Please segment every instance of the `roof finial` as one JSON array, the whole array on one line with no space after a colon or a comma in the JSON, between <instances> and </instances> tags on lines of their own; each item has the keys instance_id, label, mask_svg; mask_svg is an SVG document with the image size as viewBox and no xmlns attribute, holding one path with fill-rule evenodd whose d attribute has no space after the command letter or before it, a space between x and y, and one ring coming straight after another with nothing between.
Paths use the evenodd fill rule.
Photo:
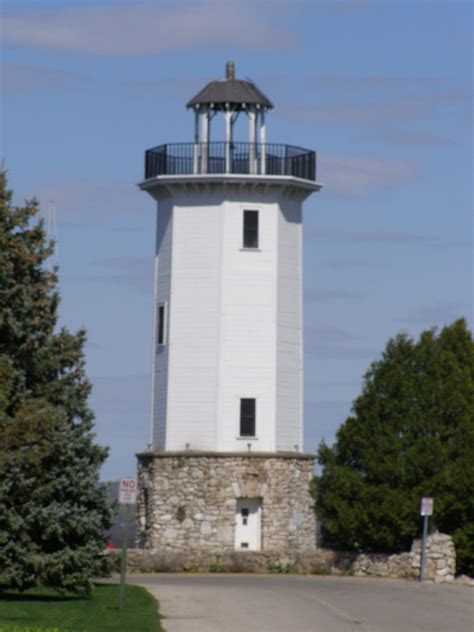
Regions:
<instances>
[{"instance_id":1,"label":"roof finial","mask_svg":"<svg viewBox=\"0 0 474 632\"><path fill-rule=\"evenodd\" d=\"M229 60L226 64L226 79L229 80L235 80L235 65L233 61Z\"/></svg>"}]
</instances>

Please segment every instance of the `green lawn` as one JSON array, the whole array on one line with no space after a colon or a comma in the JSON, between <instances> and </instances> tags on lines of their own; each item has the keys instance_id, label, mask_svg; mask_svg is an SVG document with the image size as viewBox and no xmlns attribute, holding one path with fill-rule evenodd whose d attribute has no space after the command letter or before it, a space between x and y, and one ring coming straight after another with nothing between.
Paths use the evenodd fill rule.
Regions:
<instances>
[{"instance_id":1,"label":"green lawn","mask_svg":"<svg viewBox=\"0 0 474 632\"><path fill-rule=\"evenodd\" d=\"M0 594L0 632L154 632L161 632L156 600L142 587L127 585L125 589L125 604L122 611L118 611L118 584L97 584L91 599L86 599L59 595L53 591L37 589L27 591L22 594L11 590Z\"/></svg>"}]
</instances>

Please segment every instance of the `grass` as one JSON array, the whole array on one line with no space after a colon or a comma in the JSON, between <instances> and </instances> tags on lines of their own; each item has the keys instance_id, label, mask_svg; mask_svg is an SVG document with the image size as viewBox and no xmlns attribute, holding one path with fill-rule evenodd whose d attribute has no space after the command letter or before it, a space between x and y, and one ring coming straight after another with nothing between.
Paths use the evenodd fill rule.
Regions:
<instances>
[{"instance_id":1,"label":"grass","mask_svg":"<svg viewBox=\"0 0 474 632\"><path fill-rule=\"evenodd\" d=\"M70 596L64 596L47 589L34 589L21 593L14 591L4 591L0 597L0 632L128 632L135 630L142 632L161 632L156 599L140 586L126 585L124 608L119 612L118 605L119 586L115 584L96 584L91 600Z\"/></svg>"}]
</instances>

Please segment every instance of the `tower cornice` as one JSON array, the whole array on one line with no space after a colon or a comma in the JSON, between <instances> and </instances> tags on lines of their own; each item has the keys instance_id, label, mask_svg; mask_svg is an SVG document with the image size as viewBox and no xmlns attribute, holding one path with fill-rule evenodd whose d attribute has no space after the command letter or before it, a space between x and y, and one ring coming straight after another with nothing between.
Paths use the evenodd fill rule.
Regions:
<instances>
[{"instance_id":1,"label":"tower cornice","mask_svg":"<svg viewBox=\"0 0 474 632\"><path fill-rule=\"evenodd\" d=\"M214 192L218 190L223 190L229 193L241 194L239 193L263 194L274 189L280 194L304 200L312 193L321 189L325 185L315 181L311 181L293 176L271 175L225 174L204 174L192 175L164 175L146 179L138 184L140 189L147 192L157 200L178 194L185 194L197 192Z\"/></svg>"}]
</instances>

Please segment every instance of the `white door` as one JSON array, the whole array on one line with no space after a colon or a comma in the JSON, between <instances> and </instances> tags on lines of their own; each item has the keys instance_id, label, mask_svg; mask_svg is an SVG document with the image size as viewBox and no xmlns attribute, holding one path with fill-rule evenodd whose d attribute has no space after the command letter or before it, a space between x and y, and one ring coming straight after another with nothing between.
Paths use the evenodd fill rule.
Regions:
<instances>
[{"instance_id":1,"label":"white door","mask_svg":"<svg viewBox=\"0 0 474 632\"><path fill-rule=\"evenodd\" d=\"M237 499L236 508L235 539L235 550L251 550L256 551L261 549L261 499L255 499L241 498Z\"/></svg>"}]
</instances>

